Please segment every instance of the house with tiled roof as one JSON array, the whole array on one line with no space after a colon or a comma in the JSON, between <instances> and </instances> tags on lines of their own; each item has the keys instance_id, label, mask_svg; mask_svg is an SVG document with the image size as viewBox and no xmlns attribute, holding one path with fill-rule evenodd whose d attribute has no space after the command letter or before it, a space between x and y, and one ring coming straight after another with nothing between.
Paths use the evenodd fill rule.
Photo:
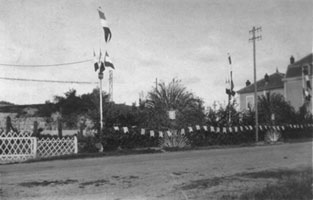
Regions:
<instances>
[{"instance_id":1,"label":"house with tiled roof","mask_svg":"<svg viewBox=\"0 0 313 200\"><path fill-rule=\"evenodd\" d=\"M308 110L310 110L312 114L312 90L313 74L313 70L312 59L313 55L312 53L296 61L291 56L290 63L288 66L285 78L283 79L285 91L284 92L285 99L297 110L302 106L306 105Z\"/></svg>"},{"instance_id":2,"label":"house with tiled roof","mask_svg":"<svg viewBox=\"0 0 313 200\"><path fill-rule=\"evenodd\" d=\"M312 53L296 61L292 55L290 59L290 63L287 67L286 74L281 73L276 70L276 72L270 75L265 74L264 78L258 81L257 82L257 96L266 95L272 93L282 94L287 102L289 102L297 111L301 106L305 105L310 112L313 113L312 102L313 101L312 94L313 73L313 69L312 60L313 55ZM254 107L254 85L247 81L246 86L238 91L239 97L240 110L246 110Z\"/></svg>"},{"instance_id":3,"label":"house with tiled roof","mask_svg":"<svg viewBox=\"0 0 313 200\"><path fill-rule=\"evenodd\" d=\"M276 72L270 75L266 74L265 75L263 79L259 80L256 82L257 86L257 94L258 96L265 95L272 93L278 93L284 95L284 84L283 79L286 75L282 73L280 73L277 69ZM239 95L240 110L247 110L254 107L254 84L251 84L248 80L246 83L246 87L243 88L237 91Z\"/></svg>"}]
</instances>

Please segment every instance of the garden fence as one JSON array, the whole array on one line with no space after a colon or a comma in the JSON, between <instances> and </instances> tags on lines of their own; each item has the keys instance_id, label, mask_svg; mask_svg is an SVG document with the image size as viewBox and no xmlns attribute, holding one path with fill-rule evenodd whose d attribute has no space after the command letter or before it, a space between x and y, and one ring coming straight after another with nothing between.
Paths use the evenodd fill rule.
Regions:
<instances>
[{"instance_id":1,"label":"garden fence","mask_svg":"<svg viewBox=\"0 0 313 200\"><path fill-rule=\"evenodd\" d=\"M77 145L77 137L55 138L43 138L39 139L35 137L31 137L31 133L27 132L19 132L15 131L5 132L4 130L0 130L0 163L19 162L31 159L38 158L58 156L62 155L73 154L78 152Z\"/></svg>"}]
</instances>

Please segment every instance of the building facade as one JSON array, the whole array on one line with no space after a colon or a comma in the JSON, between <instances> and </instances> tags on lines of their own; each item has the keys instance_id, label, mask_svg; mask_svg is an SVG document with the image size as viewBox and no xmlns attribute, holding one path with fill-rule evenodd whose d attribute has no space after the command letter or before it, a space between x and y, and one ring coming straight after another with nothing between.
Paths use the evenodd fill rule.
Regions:
<instances>
[{"instance_id":1,"label":"building facade","mask_svg":"<svg viewBox=\"0 0 313 200\"><path fill-rule=\"evenodd\" d=\"M286 74L280 73L277 70L274 74L268 75L266 74L263 79L257 81L257 96L264 95L270 93L277 93L283 95L286 101L290 103L290 105L294 107L297 112L301 106L305 105L307 110L313 113L312 98L313 67L312 66L312 53L296 61L292 56L290 59L290 63L287 67ZM236 92L239 94L240 109L241 111L254 108L254 84L249 84L249 81L245 87Z\"/></svg>"},{"instance_id":2,"label":"building facade","mask_svg":"<svg viewBox=\"0 0 313 200\"><path fill-rule=\"evenodd\" d=\"M286 100L298 111L301 106L305 105L312 114L312 87L313 77L312 73L313 69L312 64L312 53L305 57L295 62L293 56L290 60L290 63L287 68L286 76L283 80L284 84L284 95Z\"/></svg>"},{"instance_id":3,"label":"building facade","mask_svg":"<svg viewBox=\"0 0 313 200\"><path fill-rule=\"evenodd\" d=\"M285 75L285 74L281 73L276 70L276 72L270 75L265 74L264 78L258 81L257 82L257 94L258 96L265 95L272 93L276 93L284 95L284 86L283 79ZM250 84L249 80L246 83L246 87L243 88L236 92L239 94L239 101L240 109L241 111L251 109L255 108L254 107L254 84Z\"/></svg>"}]
</instances>

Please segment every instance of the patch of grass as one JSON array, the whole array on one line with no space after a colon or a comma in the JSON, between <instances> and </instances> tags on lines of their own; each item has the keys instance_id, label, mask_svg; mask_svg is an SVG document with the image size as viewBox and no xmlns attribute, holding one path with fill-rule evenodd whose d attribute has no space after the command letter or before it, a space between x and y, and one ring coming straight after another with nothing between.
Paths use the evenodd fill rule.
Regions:
<instances>
[{"instance_id":1,"label":"patch of grass","mask_svg":"<svg viewBox=\"0 0 313 200\"><path fill-rule=\"evenodd\" d=\"M274 184L270 184L263 188L256 188L246 192L238 196L238 195L227 194L222 196L221 200L230 200L234 199L243 200L262 200L266 199L275 200L313 200L312 176L312 168L308 168L301 171L297 170L287 170L271 172L267 171L254 173L249 173L248 176L255 178L275 178L279 180Z\"/></svg>"},{"instance_id":2,"label":"patch of grass","mask_svg":"<svg viewBox=\"0 0 313 200\"><path fill-rule=\"evenodd\" d=\"M63 185L70 184L78 182L77 180L68 179L66 180L60 180L48 181L46 180L42 181L38 181L24 182L19 184L20 186L27 187L34 187L41 186L58 185Z\"/></svg>"}]
</instances>

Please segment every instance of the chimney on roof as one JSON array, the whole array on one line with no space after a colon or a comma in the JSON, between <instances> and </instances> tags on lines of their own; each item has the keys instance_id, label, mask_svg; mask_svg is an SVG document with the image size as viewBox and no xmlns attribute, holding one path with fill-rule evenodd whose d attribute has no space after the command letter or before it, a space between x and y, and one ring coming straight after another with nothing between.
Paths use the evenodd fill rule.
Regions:
<instances>
[{"instance_id":1,"label":"chimney on roof","mask_svg":"<svg viewBox=\"0 0 313 200\"><path fill-rule=\"evenodd\" d=\"M251 83L248 79L246 82L246 86L252 85L251 84Z\"/></svg>"},{"instance_id":2,"label":"chimney on roof","mask_svg":"<svg viewBox=\"0 0 313 200\"><path fill-rule=\"evenodd\" d=\"M295 60L293 56L291 56L290 59L290 64L294 64Z\"/></svg>"}]
</instances>

